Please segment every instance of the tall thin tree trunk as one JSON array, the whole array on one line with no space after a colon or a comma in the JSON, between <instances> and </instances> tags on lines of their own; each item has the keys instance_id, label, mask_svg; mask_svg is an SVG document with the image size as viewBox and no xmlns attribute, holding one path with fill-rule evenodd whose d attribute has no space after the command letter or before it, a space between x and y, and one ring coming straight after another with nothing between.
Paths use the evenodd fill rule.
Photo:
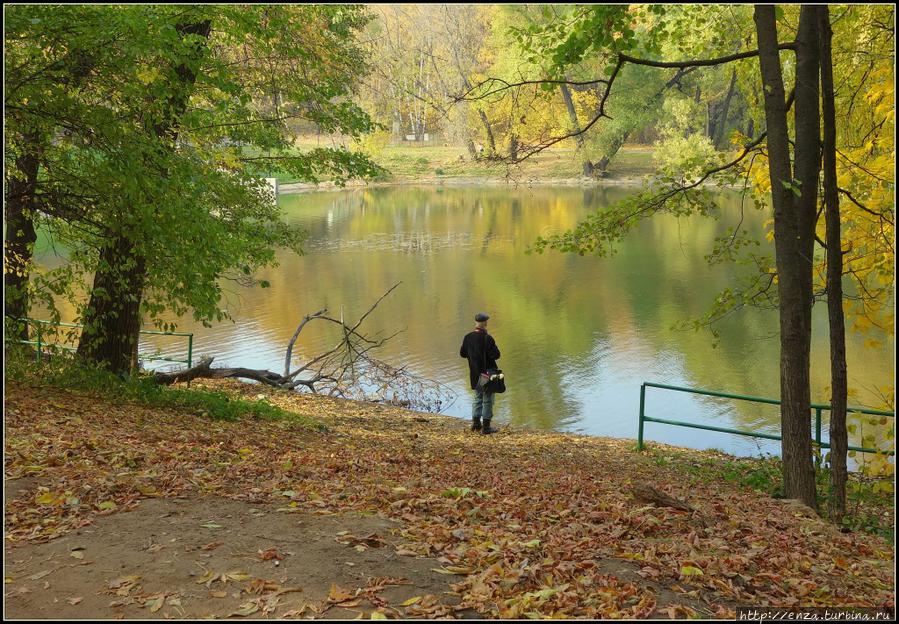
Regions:
<instances>
[{"instance_id":1,"label":"tall thin tree trunk","mask_svg":"<svg viewBox=\"0 0 899 624\"><path fill-rule=\"evenodd\" d=\"M36 241L36 231L34 225L34 215L39 165L37 138L36 134L30 134L23 139L27 150L11 166L18 171L16 175L10 175L7 180L7 192L5 206L5 217L6 225L4 255L5 316L9 318L23 318L29 315L29 303L27 289L34 245ZM17 339L28 340L28 329L27 324L12 322L7 324L7 329L15 333Z\"/></svg>"},{"instance_id":2,"label":"tall thin tree trunk","mask_svg":"<svg viewBox=\"0 0 899 624\"><path fill-rule=\"evenodd\" d=\"M723 142L731 101L735 90L737 74L736 76L736 70L733 70L727 94L724 101L720 118L717 123L717 130L714 142L717 149L723 148Z\"/></svg>"},{"instance_id":3,"label":"tall thin tree trunk","mask_svg":"<svg viewBox=\"0 0 899 624\"><path fill-rule=\"evenodd\" d=\"M794 120L795 134L795 176L801 192L795 203L797 210L797 238L798 254L796 258L802 308L797 308L795 321L798 325L796 350L794 354L797 360L793 374L799 374L799 367L805 376L797 380L801 383L804 417L800 411L791 423L796 444L794 452L798 454L808 452L809 461L796 467L796 493L810 499L800 498L812 507L817 508L814 467L811 462L810 353L812 328L813 284L813 262L818 201L818 188L821 165L821 145L819 89L820 69L818 31L816 7L804 4L801 8L797 40Z\"/></svg>"},{"instance_id":4,"label":"tall thin tree trunk","mask_svg":"<svg viewBox=\"0 0 899 624\"><path fill-rule=\"evenodd\" d=\"M817 159L810 165L811 147L817 152L817 132L810 132L809 121L817 127L817 53L809 48L809 14L804 6L800 19L800 42L797 46L797 73L795 91L797 135L796 140L797 180L792 177L783 75L779 56L774 5L756 5L754 9L767 125L770 181L774 214L776 263L778 278L781 353L780 358L782 453L785 496L800 500L813 509L817 508L811 444L810 383L809 379L812 293L811 288L812 266L813 222L805 213L809 198L815 199L817 185L807 177L812 167L817 173ZM800 179L802 186L799 198L793 195ZM810 70L815 70L812 84L808 83ZM814 136L815 146L807 145Z\"/></svg>"},{"instance_id":5,"label":"tall thin tree trunk","mask_svg":"<svg viewBox=\"0 0 899 624\"><path fill-rule=\"evenodd\" d=\"M485 112L480 108L478 108L478 113L482 123L486 131L491 155L496 153L496 144L494 136L491 125L487 116Z\"/></svg>"},{"instance_id":6,"label":"tall thin tree trunk","mask_svg":"<svg viewBox=\"0 0 899 624\"><path fill-rule=\"evenodd\" d=\"M842 263L840 211L836 169L836 127L834 86L832 60L832 33L827 5L818 6L820 48L823 125L823 182L826 226L827 294L830 342L831 380L830 459L832 492L831 503L831 515L839 523L846 511L847 454L848 450L847 417L847 377L844 315L842 305Z\"/></svg>"}]
</instances>

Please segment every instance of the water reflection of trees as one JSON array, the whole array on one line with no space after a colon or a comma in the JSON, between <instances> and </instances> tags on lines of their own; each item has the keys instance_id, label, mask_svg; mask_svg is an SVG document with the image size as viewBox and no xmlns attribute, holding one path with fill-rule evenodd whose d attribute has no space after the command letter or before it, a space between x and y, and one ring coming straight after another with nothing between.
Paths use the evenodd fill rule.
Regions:
<instances>
[{"instance_id":1,"label":"water reflection of trees","mask_svg":"<svg viewBox=\"0 0 899 624\"><path fill-rule=\"evenodd\" d=\"M280 266L261 275L272 288L247 292L228 304L237 322L206 329L183 320L180 329L197 332L199 342L233 343L249 327L274 345L284 344L301 315L324 306L353 315L396 280L404 283L373 320L372 330L386 333L406 329L382 357L464 390L467 376L457 349L475 311L488 309L492 316L491 327L503 352L500 364L508 374L510 391L496 404L501 416L545 427L574 422L583 416L571 384L613 383L619 376L608 374L623 355L646 380L669 369L658 364L666 353L676 353L677 373L691 386L776 397L778 385L777 317L774 312L747 310L724 321L717 346L708 332L680 331L672 327L704 313L716 294L733 282L740 269L732 266L709 267L704 259L718 237L739 220L738 198L721 196L722 219L658 217L641 225L619 247L615 257L602 259L565 254L525 255L528 245L541 235L571 228L590 210L601 208L633 192L621 187L568 188L447 188L399 187L281 196L289 219L302 224L311 232L305 257L279 252ZM865 381L888 383L893 376L890 354L866 352L865 368L859 366L864 351L860 340L849 340L849 376L863 370ZM828 379L826 316L816 317L812 375L814 399L825 402ZM752 407L736 405L729 411L735 426L752 428L767 420L776 426L776 413L760 414ZM313 354L330 338L311 332L299 351ZM747 211L742 225L761 235L765 214ZM635 419L638 383L620 391L633 393Z\"/></svg>"},{"instance_id":2,"label":"water reflection of trees","mask_svg":"<svg viewBox=\"0 0 899 624\"><path fill-rule=\"evenodd\" d=\"M777 382L777 342L771 338L777 319L765 311L748 311L725 322L717 348L707 332L677 331L671 327L704 311L716 293L734 281L735 267L708 268L704 256L733 220L663 218L646 223L620 246L617 257L602 260L561 255L525 256L523 251L540 234L572 227L585 211L619 199L628 191L609 187L584 189L447 189L407 188L373 189L355 194L364 211L359 210L343 197L340 209L353 213L340 236L353 241L386 233L396 237L401 251L403 237L422 230L434 236L465 232L472 244L421 250L424 257L403 258L387 251L371 256L364 269L365 283L344 275L355 272L353 260L329 258L328 266L314 261L316 273L324 273L323 283L375 289L387 280L411 278L407 305L427 316L429 322L408 324L406 345L425 365L438 366L448 374L454 368L433 355L434 351L453 354L456 331L466 330L471 309L482 308L496 310L494 331L506 349L505 366L520 370L528 381L506 397L506 408L513 418L550 427L560 419L576 417L574 404L567 404L561 362L584 359L592 351L596 337L613 320L624 320L632 333L657 351L675 347L682 353L685 372L697 386L776 396ZM315 238L317 215L330 198L305 196L291 207L293 215L309 225ZM744 223L761 233L763 215L754 212ZM813 373L820 391L826 384L826 366L818 366ZM749 427L759 423L759 415L738 407ZM736 210L735 198L721 198L724 212ZM436 336L433 327L446 328L447 337ZM428 301L419 301L422 292L428 292ZM482 240L478 253L470 252Z\"/></svg>"}]
</instances>

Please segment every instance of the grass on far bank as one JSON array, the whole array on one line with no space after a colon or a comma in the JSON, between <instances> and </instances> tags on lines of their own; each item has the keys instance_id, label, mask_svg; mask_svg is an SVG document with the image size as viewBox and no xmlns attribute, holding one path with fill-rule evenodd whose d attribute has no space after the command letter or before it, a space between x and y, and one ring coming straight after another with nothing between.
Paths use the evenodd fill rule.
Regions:
<instances>
[{"instance_id":1,"label":"grass on far bank","mask_svg":"<svg viewBox=\"0 0 899 624\"><path fill-rule=\"evenodd\" d=\"M424 145L408 143L385 146L375 151L372 158L389 172L374 181L381 182L407 182L448 178L494 179L505 178L512 180L568 180L582 178L582 160L573 148L551 148L530 157L522 163L512 166L485 160L473 161L464 146L453 146L438 142ZM653 149L648 146L629 145L622 147L610 164L608 180L639 177L653 172ZM338 147L340 143L329 138L301 137L294 142L300 152L319 147ZM277 172L268 172L267 177L276 177L281 185L298 181L293 176Z\"/></svg>"}]
</instances>

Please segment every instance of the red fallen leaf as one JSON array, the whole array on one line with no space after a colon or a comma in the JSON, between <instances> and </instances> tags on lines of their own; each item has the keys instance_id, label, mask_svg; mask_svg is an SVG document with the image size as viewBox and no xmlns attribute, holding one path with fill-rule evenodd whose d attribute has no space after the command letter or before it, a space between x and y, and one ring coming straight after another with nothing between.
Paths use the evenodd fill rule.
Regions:
<instances>
[{"instance_id":1,"label":"red fallen leaf","mask_svg":"<svg viewBox=\"0 0 899 624\"><path fill-rule=\"evenodd\" d=\"M279 553L276 548L271 548L264 551L259 550L259 555L262 560L266 561L274 559L279 560L283 560L284 556Z\"/></svg>"},{"instance_id":2,"label":"red fallen leaf","mask_svg":"<svg viewBox=\"0 0 899 624\"><path fill-rule=\"evenodd\" d=\"M264 579L255 579L249 583L246 591L249 593L262 594L268 592L276 592L281 589L281 585L275 581Z\"/></svg>"},{"instance_id":3,"label":"red fallen leaf","mask_svg":"<svg viewBox=\"0 0 899 624\"><path fill-rule=\"evenodd\" d=\"M644 567L636 573L645 578L657 578L660 574L658 570L654 568L650 567Z\"/></svg>"},{"instance_id":4,"label":"red fallen leaf","mask_svg":"<svg viewBox=\"0 0 899 624\"><path fill-rule=\"evenodd\" d=\"M213 550L217 548L223 544L222 542L211 542L200 547L200 550L209 551Z\"/></svg>"}]
</instances>

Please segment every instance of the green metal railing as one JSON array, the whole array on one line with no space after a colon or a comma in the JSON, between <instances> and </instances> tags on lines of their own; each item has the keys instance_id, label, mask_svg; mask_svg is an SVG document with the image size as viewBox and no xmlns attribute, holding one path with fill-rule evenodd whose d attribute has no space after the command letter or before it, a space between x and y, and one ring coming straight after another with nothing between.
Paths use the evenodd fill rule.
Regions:
<instances>
[{"instance_id":1,"label":"green metal railing","mask_svg":"<svg viewBox=\"0 0 899 624\"><path fill-rule=\"evenodd\" d=\"M77 351L75 347L44 341L44 326L72 328L83 328L84 325L27 318L16 318L15 321L26 323L35 327L36 340L15 340L11 342L35 346L35 361L40 361L43 348L47 346L72 352ZM182 359L157 356L139 355L139 360L150 361L162 361L186 364L189 369L192 365L193 333L177 332L165 332L153 330L140 330L140 335L178 336L187 338L187 359Z\"/></svg>"},{"instance_id":2,"label":"green metal railing","mask_svg":"<svg viewBox=\"0 0 899 624\"><path fill-rule=\"evenodd\" d=\"M649 387L714 397L733 399L775 405L780 405L781 401L774 399L741 395L648 382L641 384L638 429L638 450L644 450L644 422L650 422L713 431L731 434L774 440L781 440L781 436L758 432L749 432L725 427L721 427L650 417L645 414L645 402L646 388ZM815 410L815 442L819 448L830 448L830 443L822 441L822 413L831 409L831 405L817 404L812 403L811 408ZM895 417L894 412L852 407L848 407L846 412L889 417ZM848 446L848 450L866 453L875 453L882 452L877 449ZM888 453L894 455L894 450Z\"/></svg>"}]
</instances>

